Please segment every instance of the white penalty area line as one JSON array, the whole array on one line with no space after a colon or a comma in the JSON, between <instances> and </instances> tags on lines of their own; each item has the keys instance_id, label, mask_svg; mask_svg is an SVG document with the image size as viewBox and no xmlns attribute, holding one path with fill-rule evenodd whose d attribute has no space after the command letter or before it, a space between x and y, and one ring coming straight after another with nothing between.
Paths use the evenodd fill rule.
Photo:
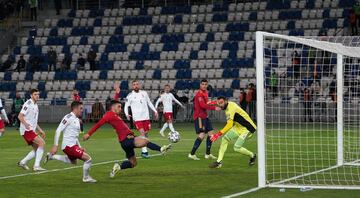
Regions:
<instances>
[{"instance_id":1,"label":"white penalty area line","mask_svg":"<svg viewBox=\"0 0 360 198\"><path fill-rule=\"evenodd\" d=\"M233 194L221 197L224 198L228 198L239 197L243 195L251 193L259 190L263 188L261 187L255 187L257 188L253 188L248 190Z\"/></svg>"},{"instance_id":2,"label":"white penalty area line","mask_svg":"<svg viewBox=\"0 0 360 198\"><path fill-rule=\"evenodd\" d=\"M80 165L76 165L78 166L73 166L65 168L55 169L38 172L34 172L21 174L6 176L0 177L0 180L4 180L14 178L27 176L32 175L38 175L48 173L64 171L78 168L82 168L84 166ZM113 163L125 160L127 159L123 159L121 160L114 160L101 162L92 164L92 166L96 166ZM155 154L153 155L149 155L152 157L160 156L164 154ZM142 157L137 157L137 159L141 158Z\"/></svg>"}]
</instances>

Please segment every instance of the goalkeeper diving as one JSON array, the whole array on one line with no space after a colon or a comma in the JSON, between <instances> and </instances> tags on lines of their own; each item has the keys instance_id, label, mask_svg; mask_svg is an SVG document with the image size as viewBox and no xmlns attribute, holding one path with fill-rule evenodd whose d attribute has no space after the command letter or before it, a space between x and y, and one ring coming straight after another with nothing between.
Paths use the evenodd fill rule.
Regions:
<instances>
[{"instance_id":1,"label":"goalkeeper diving","mask_svg":"<svg viewBox=\"0 0 360 198\"><path fill-rule=\"evenodd\" d=\"M237 139L234 145L235 151L247 156L250 158L249 163L250 166L254 165L256 160L256 154L250 151L243 147L243 145L247 139L251 137L256 130L256 126L248 114L235 103L227 100L225 97L218 97L217 101L209 102L209 104L215 105L215 104L225 111L227 122L223 129L210 137L212 142L216 141L219 137L223 136L222 139L217 160L209 165L209 168L221 168L224 155L231 140Z\"/></svg>"}]
</instances>

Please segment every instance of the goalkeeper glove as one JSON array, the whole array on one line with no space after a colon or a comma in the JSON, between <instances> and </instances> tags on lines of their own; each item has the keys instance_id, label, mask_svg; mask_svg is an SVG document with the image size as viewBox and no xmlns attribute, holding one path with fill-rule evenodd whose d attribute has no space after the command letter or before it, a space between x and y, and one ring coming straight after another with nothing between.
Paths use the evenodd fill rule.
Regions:
<instances>
[{"instance_id":1,"label":"goalkeeper glove","mask_svg":"<svg viewBox=\"0 0 360 198\"><path fill-rule=\"evenodd\" d=\"M220 137L222 136L222 134L220 130L218 133L217 131L217 133L212 135L210 138L211 141L214 142Z\"/></svg>"}]
</instances>

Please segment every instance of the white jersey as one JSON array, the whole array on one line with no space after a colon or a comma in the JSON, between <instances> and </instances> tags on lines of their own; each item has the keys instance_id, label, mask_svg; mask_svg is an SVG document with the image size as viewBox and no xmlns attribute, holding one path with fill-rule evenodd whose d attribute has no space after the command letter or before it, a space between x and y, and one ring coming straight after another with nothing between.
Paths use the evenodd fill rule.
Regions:
<instances>
[{"instance_id":1,"label":"white jersey","mask_svg":"<svg viewBox=\"0 0 360 198\"><path fill-rule=\"evenodd\" d=\"M71 147L76 144L80 146L78 139L80 131L80 121L78 117L72 112L68 114L64 116L64 117L57 128L56 133L54 139L54 145L58 147L59 138L61 134L62 131L63 133L62 150L67 146Z\"/></svg>"},{"instance_id":2,"label":"white jersey","mask_svg":"<svg viewBox=\"0 0 360 198\"><path fill-rule=\"evenodd\" d=\"M156 102L155 106L156 110L158 106L161 101L163 104L163 112L166 113L172 113L173 111L173 107L172 102L174 101L181 106L183 106L173 95L172 93L163 93Z\"/></svg>"},{"instance_id":3,"label":"white jersey","mask_svg":"<svg viewBox=\"0 0 360 198\"><path fill-rule=\"evenodd\" d=\"M24 104L20 112L20 113L24 115L24 118L26 122L30 125L30 129L29 130L31 130L35 132L36 129L38 124L38 119L39 111L37 103L34 103L32 99L28 99ZM24 135L25 131L26 131L29 129L26 129L23 123L20 123L20 134L23 135Z\"/></svg>"},{"instance_id":4,"label":"white jersey","mask_svg":"<svg viewBox=\"0 0 360 198\"><path fill-rule=\"evenodd\" d=\"M6 121L7 119L8 121L8 118L5 110L2 103L2 101L0 98L0 111L3 115ZM0 120L2 120L2 118L0 115Z\"/></svg>"},{"instance_id":5,"label":"white jersey","mask_svg":"<svg viewBox=\"0 0 360 198\"><path fill-rule=\"evenodd\" d=\"M131 107L132 115L134 121L139 121L150 120L149 113L149 107L155 112L157 112L154 106L151 102L149 97L146 91L140 90L138 91L140 92L131 91L126 98L126 102L125 104L124 111L127 117L129 115L128 110L129 105Z\"/></svg>"}]
</instances>

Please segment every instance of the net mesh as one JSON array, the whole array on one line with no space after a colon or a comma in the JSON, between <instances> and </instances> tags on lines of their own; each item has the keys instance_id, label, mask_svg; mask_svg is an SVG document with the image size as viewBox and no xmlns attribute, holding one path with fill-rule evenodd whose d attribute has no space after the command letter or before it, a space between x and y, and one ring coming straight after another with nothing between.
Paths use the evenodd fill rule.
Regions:
<instances>
[{"instance_id":1,"label":"net mesh","mask_svg":"<svg viewBox=\"0 0 360 198\"><path fill-rule=\"evenodd\" d=\"M314 186L353 186L360 185L360 105L359 101L360 95L360 72L359 61L360 37L317 37L305 38L282 36L271 36L264 36L263 44L264 48L263 66L265 77L265 135L266 179L268 184L279 185ZM339 166L337 162L337 58L337 52L343 55L343 73L338 74L344 76L343 107L344 134L343 136L344 164Z\"/></svg>"}]
</instances>

